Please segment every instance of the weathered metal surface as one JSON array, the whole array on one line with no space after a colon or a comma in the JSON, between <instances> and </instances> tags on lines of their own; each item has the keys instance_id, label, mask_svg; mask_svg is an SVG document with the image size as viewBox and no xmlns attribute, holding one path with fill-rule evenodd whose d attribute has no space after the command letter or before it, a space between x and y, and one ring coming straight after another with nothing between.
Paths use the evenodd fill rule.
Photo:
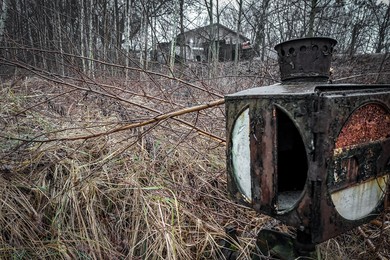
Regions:
<instances>
[{"instance_id":1,"label":"weathered metal surface","mask_svg":"<svg viewBox=\"0 0 390 260\"><path fill-rule=\"evenodd\" d=\"M291 87L291 94L288 90L289 86L284 84L244 91L226 96L228 140L228 164L232 165L231 149L233 140L231 130L238 116L245 108L249 108L249 143L252 201L244 203L257 211L274 217L290 225L301 229L311 237L313 243L319 243L357 226L367 222L383 210L383 195L375 195L383 184L375 186L373 180L377 178L383 181L390 172L390 136L384 133L378 140L370 140L362 144L339 148L337 141L348 121L356 111L368 104L380 105L384 114L379 121L384 124L390 110L390 86L376 85L368 86L346 85L323 85L316 83L307 83L296 87ZM277 134L278 114L281 110L291 121L299 134L294 140L302 142L304 147L303 153L297 153L307 161L307 169L303 172L295 160L287 161L288 165L281 165L278 161L279 153L290 145ZM354 193L370 189L369 193L362 195L360 200L352 201L351 207L355 209L371 200L373 208L366 207L351 217L338 210L345 202L334 202L340 191L347 188L355 187L362 183L362 188L353 188L344 194ZM247 195L243 194L235 180L232 166L228 167L228 189L238 201L244 202ZM281 167L288 168L283 174L287 174L283 183L278 182ZM305 178L301 188L299 178ZM349 169L347 174L343 173L345 168ZM350 179L344 176L356 176ZM287 188L291 183L291 189Z\"/></svg>"},{"instance_id":2,"label":"weathered metal surface","mask_svg":"<svg viewBox=\"0 0 390 260\"><path fill-rule=\"evenodd\" d=\"M329 77L329 72L332 54L337 41L331 38L323 37L314 37L312 38L306 38L287 41L279 44L275 46L275 50L277 51L282 81L327 81Z\"/></svg>"},{"instance_id":3,"label":"weathered metal surface","mask_svg":"<svg viewBox=\"0 0 390 260\"><path fill-rule=\"evenodd\" d=\"M388 180L389 180L388 176L380 176L382 177L375 178L341 190L331 193L331 198L337 212L344 218L348 220L357 220L367 216L375 209L383 198L385 194L386 189Z\"/></svg>"},{"instance_id":4,"label":"weathered metal surface","mask_svg":"<svg viewBox=\"0 0 390 260\"><path fill-rule=\"evenodd\" d=\"M275 199L274 195L276 190L276 164L274 164L275 154L272 152L274 148L275 144L275 131L273 131L274 124L273 117L273 109L266 109L262 111L263 123L258 124L257 133L255 140L259 140L257 143L257 147L252 147L258 151L257 155L256 160L253 161L253 164L259 164L258 178L262 184L260 190L261 190L259 200L253 202L259 206L259 207L272 212L275 210Z\"/></svg>"},{"instance_id":5,"label":"weathered metal surface","mask_svg":"<svg viewBox=\"0 0 390 260\"><path fill-rule=\"evenodd\" d=\"M309 243L319 243L362 224L374 218L383 211L385 190L390 177L390 85L359 85L325 84L321 83L325 76L320 74L314 76L309 74L309 79L318 81L301 83L290 81L279 84L242 91L225 97L227 116L227 157L228 187L229 191L237 201L251 207L257 211L271 216L299 229ZM241 155L250 157L245 161L245 171L238 170L242 160L238 155L232 156L232 149L245 150ZM244 125L249 126L242 138L238 133L243 131L233 130L237 123L237 129L241 129L243 124L238 118L244 110L247 115ZM248 149L236 148L234 143L241 140ZM251 182L246 179L249 168ZM250 193L252 200L246 200ZM249 134L249 140L245 137Z\"/></svg>"},{"instance_id":6,"label":"weathered metal surface","mask_svg":"<svg viewBox=\"0 0 390 260\"><path fill-rule=\"evenodd\" d=\"M348 120L343 127L339 135L335 144L336 148L341 148L375 141L382 140L390 136L390 114L384 108L379 105L375 103L369 103L359 108L355 111L350 116Z\"/></svg>"},{"instance_id":7,"label":"weathered metal surface","mask_svg":"<svg viewBox=\"0 0 390 260\"><path fill-rule=\"evenodd\" d=\"M375 103L368 103L357 109L351 114L341 130L335 144L333 159L333 176L329 176L328 184L328 188L331 193L331 199L338 213L344 218L350 220L357 220L367 216L376 208L385 195L388 179L387 175L375 177L386 173L382 170L386 165L377 165L377 161L381 156L383 152L381 141L386 139L390 134L390 114L382 107Z\"/></svg>"},{"instance_id":8,"label":"weathered metal surface","mask_svg":"<svg viewBox=\"0 0 390 260\"><path fill-rule=\"evenodd\" d=\"M365 112L376 106L381 107L381 115L390 116L390 85L364 86L354 85L350 86L342 85L316 87L318 98L318 109L323 114L322 118L323 122L319 128L316 144L316 160L321 169L321 173L318 177L321 181L321 189L324 193L317 201L316 209L321 213L312 217L313 225L312 230L313 240L320 242L367 222L377 216L383 209L384 203L382 193L386 190L379 191L383 184L377 185L371 181L376 179L383 181L390 172L390 165L386 166L380 158L386 157L387 162L390 158L389 149L390 141L388 127L383 128L386 134L380 137L375 133L377 128L375 124L371 124L371 135L364 131L369 129L361 126L362 120L358 119L363 117L367 121L374 122L373 118L378 117L377 113L370 114ZM352 194L355 198L349 201L349 214L339 208L346 207L347 196ZM360 135L357 127L361 130Z\"/></svg>"}]
</instances>

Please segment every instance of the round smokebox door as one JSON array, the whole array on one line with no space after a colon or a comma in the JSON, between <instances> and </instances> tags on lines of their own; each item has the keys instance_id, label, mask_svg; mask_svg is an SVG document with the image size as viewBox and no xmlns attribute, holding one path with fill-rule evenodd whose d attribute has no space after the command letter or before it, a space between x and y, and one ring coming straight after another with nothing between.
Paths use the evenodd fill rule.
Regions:
<instances>
[{"instance_id":1,"label":"round smokebox door","mask_svg":"<svg viewBox=\"0 0 390 260\"><path fill-rule=\"evenodd\" d=\"M338 213L344 218L348 220L357 220L366 217L375 210L382 201L384 197L389 179L389 154L386 147L389 147L390 139L390 114L382 105L371 103L360 107L353 112L342 128L338 136L333 153L333 165L328 177L328 188L330 192L331 199Z\"/></svg>"}]
</instances>

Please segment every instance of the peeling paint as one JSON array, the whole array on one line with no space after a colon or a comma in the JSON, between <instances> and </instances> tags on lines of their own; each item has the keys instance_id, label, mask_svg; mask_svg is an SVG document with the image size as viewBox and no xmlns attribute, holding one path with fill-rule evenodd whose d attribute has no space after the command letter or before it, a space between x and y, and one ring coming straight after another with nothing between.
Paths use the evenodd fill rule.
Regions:
<instances>
[{"instance_id":1,"label":"peeling paint","mask_svg":"<svg viewBox=\"0 0 390 260\"><path fill-rule=\"evenodd\" d=\"M252 197L251 190L250 160L250 154L249 121L249 108L242 112L236 120L234 126L232 134L232 155L233 169L236 180L238 183L239 188L248 201L251 201Z\"/></svg>"},{"instance_id":2,"label":"peeling paint","mask_svg":"<svg viewBox=\"0 0 390 260\"><path fill-rule=\"evenodd\" d=\"M227 156L228 190L236 201L295 227L303 234L299 243L308 244L322 242L376 218L385 207L384 196L390 180L390 130L390 85L325 84L320 82L327 81L327 73L314 75L311 70L314 65L303 55L301 61L307 66L306 75L299 75L290 68L280 84L249 89L225 96L227 117ZM285 67L297 50L305 49L306 42L294 42L295 46L280 45L280 53ZM288 120L282 120L275 108L281 109L291 120L301 136L291 139L291 128L282 124ZM303 149L289 149L300 140L303 144ZM314 58L317 48L308 55ZM301 167L304 161L308 167Z\"/></svg>"},{"instance_id":3,"label":"peeling paint","mask_svg":"<svg viewBox=\"0 0 390 260\"><path fill-rule=\"evenodd\" d=\"M343 218L350 220L357 220L365 217L373 211L384 197L387 184L390 176L386 175L359 184L342 190L337 191L331 194L331 197L337 211Z\"/></svg>"}]
</instances>

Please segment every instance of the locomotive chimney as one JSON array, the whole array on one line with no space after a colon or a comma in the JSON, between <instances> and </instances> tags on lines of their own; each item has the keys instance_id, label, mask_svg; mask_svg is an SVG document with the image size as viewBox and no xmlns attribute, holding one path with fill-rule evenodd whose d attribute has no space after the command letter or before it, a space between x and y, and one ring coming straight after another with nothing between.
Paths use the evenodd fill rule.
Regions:
<instances>
[{"instance_id":1,"label":"locomotive chimney","mask_svg":"<svg viewBox=\"0 0 390 260\"><path fill-rule=\"evenodd\" d=\"M324 82L328 81L332 54L337 41L331 38L325 37L314 37L310 38L302 38L283 42L275 46L275 50L277 51L281 75L281 79L283 83L290 82Z\"/></svg>"}]
</instances>

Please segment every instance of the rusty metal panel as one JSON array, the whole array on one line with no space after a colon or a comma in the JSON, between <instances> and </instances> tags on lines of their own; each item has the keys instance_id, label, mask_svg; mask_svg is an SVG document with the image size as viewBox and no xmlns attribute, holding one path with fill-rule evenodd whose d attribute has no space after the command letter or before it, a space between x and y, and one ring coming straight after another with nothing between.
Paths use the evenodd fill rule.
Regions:
<instances>
[{"instance_id":1,"label":"rusty metal panel","mask_svg":"<svg viewBox=\"0 0 390 260\"><path fill-rule=\"evenodd\" d=\"M284 83L242 91L225 97L227 116L227 156L228 188L235 200L253 208L257 211L271 216L299 229L308 238L306 242L319 243L364 223L375 217L384 209L383 196L390 178L390 85L335 85L316 82L284 82ZM302 143L302 149L295 148L291 140ZM308 167L300 167L294 162L304 163ZM285 148L290 152L286 157ZM290 131L296 132L293 136Z\"/></svg>"},{"instance_id":2,"label":"rusty metal panel","mask_svg":"<svg viewBox=\"0 0 390 260\"><path fill-rule=\"evenodd\" d=\"M237 177L235 176L235 172L241 167L233 164L233 160L234 157L232 152L233 148L233 129L236 123L236 121L245 110L249 108L249 101L238 98L238 99L231 100L226 102L226 129L229 129L226 134L227 134L227 147L226 151L227 165L227 183L229 192L233 199L238 202L247 206L251 206L251 202L243 193L239 183L237 183ZM237 156L234 160L237 160ZM234 169L236 166L236 171ZM242 174L243 176L246 174Z\"/></svg>"},{"instance_id":3,"label":"rusty metal panel","mask_svg":"<svg viewBox=\"0 0 390 260\"><path fill-rule=\"evenodd\" d=\"M384 203L383 199L389 179L390 169L390 86L360 86L330 85L318 87L317 91L319 98L320 110L326 123L319 124L324 127L317 136L316 149L320 154L316 159L318 165L322 164L321 168L326 169L322 178L321 190L326 192L322 193L320 198L312 199L317 201L312 211L312 230L313 242L319 243L362 224L376 217L383 209Z\"/></svg>"},{"instance_id":4,"label":"rusty metal panel","mask_svg":"<svg viewBox=\"0 0 390 260\"><path fill-rule=\"evenodd\" d=\"M275 164L274 137L275 133L273 123L273 111L271 106L271 109L264 109L262 112L263 117L261 127L263 128L257 130L257 154L262 156L256 158L255 164L259 165L261 169L259 178L260 180L259 184L261 188L260 197L260 209L265 211L270 212L274 211L275 185L275 178L276 180L275 171ZM269 108L271 104L267 104Z\"/></svg>"},{"instance_id":5,"label":"rusty metal panel","mask_svg":"<svg viewBox=\"0 0 390 260\"><path fill-rule=\"evenodd\" d=\"M275 50L277 51L282 81L298 81L302 82L306 81L327 81L329 77L329 70L331 62L331 57L337 42L336 40L326 37L311 37L313 38L298 39L287 41L279 44L275 46Z\"/></svg>"}]
</instances>

